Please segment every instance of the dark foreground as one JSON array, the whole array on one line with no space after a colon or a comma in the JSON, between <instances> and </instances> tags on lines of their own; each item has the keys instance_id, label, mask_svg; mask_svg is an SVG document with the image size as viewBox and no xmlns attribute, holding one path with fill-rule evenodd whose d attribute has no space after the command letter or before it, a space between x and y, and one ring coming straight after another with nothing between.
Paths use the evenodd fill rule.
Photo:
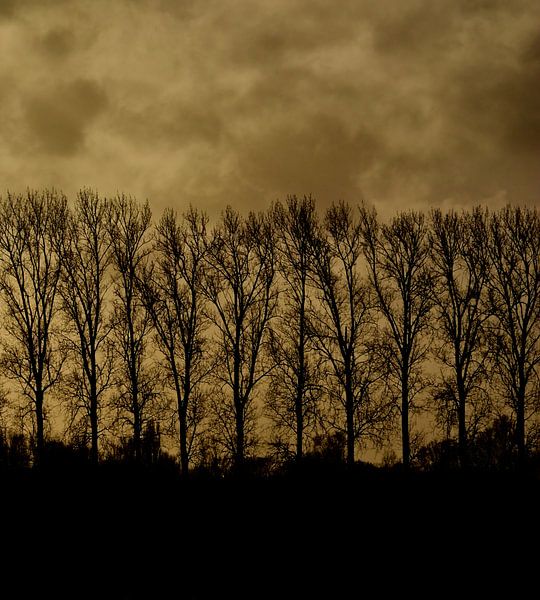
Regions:
<instances>
[{"instance_id":1,"label":"dark foreground","mask_svg":"<svg viewBox=\"0 0 540 600\"><path fill-rule=\"evenodd\" d=\"M3 563L0 598L254 598L343 598L448 597L534 597L538 595L540 483L535 475L500 474L434 475L378 471L349 473L296 473L281 477L216 480L198 478L184 483L169 473L104 469L79 473L29 471L3 474L1 497Z\"/></svg>"}]
</instances>

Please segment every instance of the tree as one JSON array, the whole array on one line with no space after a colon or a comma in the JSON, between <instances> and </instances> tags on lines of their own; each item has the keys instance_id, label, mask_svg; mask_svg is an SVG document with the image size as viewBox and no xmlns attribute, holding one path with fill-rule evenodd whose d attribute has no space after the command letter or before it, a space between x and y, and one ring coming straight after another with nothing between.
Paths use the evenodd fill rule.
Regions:
<instances>
[{"instance_id":1,"label":"tree","mask_svg":"<svg viewBox=\"0 0 540 600\"><path fill-rule=\"evenodd\" d=\"M538 410L539 390L540 337L540 219L536 209L507 206L492 215L489 221L489 241L488 246L492 267L489 282L489 306L493 319L490 336L494 359L493 365L504 390L505 399L515 414L516 438L519 462L523 463L526 457L526 421Z\"/></svg>"},{"instance_id":2,"label":"tree","mask_svg":"<svg viewBox=\"0 0 540 600\"><path fill-rule=\"evenodd\" d=\"M107 343L110 327L105 314L106 299L110 284L108 272L112 257L111 250L111 241L108 231L110 220L110 203L91 190L82 190L78 194L74 209L67 219L66 235L60 239L59 251L64 258L64 269L59 288L63 309L74 335L67 337L75 360L75 366L70 374L68 394L75 393L75 403L70 408L72 422L83 412L84 425L90 424L91 460L95 465L99 458L98 440L100 433L100 419L103 395L110 385L112 372L111 349Z\"/></svg>"},{"instance_id":3,"label":"tree","mask_svg":"<svg viewBox=\"0 0 540 600\"><path fill-rule=\"evenodd\" d=\"M277 323L272 329L270 352L275 367L272 371L268 391L268 406L270 415L279 431L285 429L286 435L292 432L295 438L295 458L299 461L303 458L305 432L315 424L317 402L321 392L319 383L320 361L314 350L313 337L310 333L308 324L311 248L317 221L314 201L308 196L300 200L295 196L288 196L285 206L278 202L273 207L271 216L275 229L280 232L276 245L279 271L284 287Z\"/></svg>"},{"instance_id":4,"label":"tree","mask_svg":"<svg viewBox=\"0 0 540 600\"><path fill-rule=\"evenodd\" d=\"M131 429L133 453L136 462L140 462L142 454L142 432L148 420L154 418L159 398L156 388L156 371L151 369L147 359L147 348L152 326L152 320L138 292L137 283L149 253L151 214L148 202L140 206L134 198L121 195L112 200L109 233L111 241L112 261L115 268L113 330L115 353L120 365L117 375L117 383L118 393L115 399L120 421L128 424Z\"/></svg>"},{"instance_id":5,"label":"tree","mask_svg":"<svg viewBox=\"0 0 540 600\"><path fill-rule=\"evenodd\" d=\"M67 220L67 204L65 196L53 190L35 191L28 190L24 195L9 194L0 200L0 249L1 265L0 288L6 307L5 331L8 335L3 344L2 368L6 376L18 382L24 395L30 402L35 419L35 462L40 465L44 456L45 426L45 394L59 381L65 356L60 340L57 320L58 290L62 269L62 257L57 253L58 241L65 233L65 224Z\"/></svg>"},{"instance_id":6,"label":"tree","mask_svg":"<svg viewBox=\"0 0 540 600\"><path fill-rule=\"evenodd\" d=\"M485 287L489 271L486 240L487 236L486 213L476 208L472 213L457 214L453 211L443 215L440 210L433 210L431 216L431 261L434 271L434 284L433 297L437 310L437 327L442 343L436 353L441 362L451 371L451 376L445 375L439 393L450 401L457 417L459 458L461 466L467 465L468 427L468 416L475 426L476 421L484 416L485 395L480 384L485 373L484 364L485 337L484 326L487 314L483 303Z\"/></svg>"},{"instance_id":7,"label":"tree","mask_svg":"<svg viewBox=\"0 0 540 600\"><path fill-rule=\"evenodd\" d=\"M410 465L410 412L414 405L415 396L425 387L420 366L426 355L428 346L422 339L422 333L427 329L432 302L432 276L429 265L429 248L428 231L423 214L413 211L398 214L390 223L379 226L375 211L362 206L360 210L363 234L365 256L367 260L371 281L377 297L377 304L387 325L382 346L389 365L389 382L393 382L401 418L403 467L407 469Z\"/></svg>"},{"instance_id":8,"label":"tree","mask_svg":"<svg viewBox=\"0 0 540 600\"><path fill-rule=\"evenodd\" d=\"M208 321L205 311L206 299L201 291L206 271L207 231L208 217L191 207L183 216L183 222L179 224L175 213L171 210L165 211L157 227L157 234L154 246L153 266L143 271L139 281L139 289L142 300L151 318L156 334L157 345L165 357L170 384L174 390L176 398L179 432L180 463L182 473L187 476L191 450L202 416L202 385L209 373L209 361L204 358L205 337Z\"/></svg>"},{"instance_id":9,"label":"tree","mask_svg":"<svg viewBox=\"0 0 540 600\"><path fill-rule=\"evenodd\" d=\"M330 397L337 400L345 417L345 427L341 426L340 419L332 419L334 427L342 428L346 436L347 464L352 465L355 459L355 444L363 437L377 438L388 416L388 406L378 401L374 393L374 386L382 377L372 350L373 334L372 308L373 300L366 281L362 279L360 262L362 257L362 230L359 220L355 219L351 207L343 202L329 208L325 215L324 229L313 241L313 267L320 296L318 308L312 312L313 331L318 349L331 367L331 382L327 389Z\"/></svg>"},{"instance_id":10,"label":"tree","mask_svg":"<svg viewBox=\"0 0 540 600\"><path fill-rule=\"evenodd\" d=\"M218 353L223 370L215 373L221 384L230 390L231 398L217 408L217 419L224 433L226 444L233 455L236 467L242 468L250 441L249 437L252 418L254 391L257 385L269 372L269 366L262 361L262 348L266 338L269 322L274 313L277 301L277 292L274 286L275 268L275 235L270 221L266 216L250 213L247 218L243 218L229 206L223 213L221 222L214 232L207 254L209 266L205 284L205 292L213 305L212 319L218 331L217 342Z\"/></svg>"}]
</instances>

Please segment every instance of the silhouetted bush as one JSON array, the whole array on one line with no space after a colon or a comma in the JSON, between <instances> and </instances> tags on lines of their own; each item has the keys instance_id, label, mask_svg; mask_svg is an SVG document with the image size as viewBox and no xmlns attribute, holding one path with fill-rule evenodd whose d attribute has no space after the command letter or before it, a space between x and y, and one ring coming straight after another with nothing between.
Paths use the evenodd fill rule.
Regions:
<instances>
[{"instance_id":1,"label":"silhouetted bush","mask_svg":"<svg viewBox=\"0 0 540 600\"><path fill-rule=\"evenodd\" d=\"M315 436L314 440L313 449L307 456L312 459L325 463L333 464L342 463L345 458L345 447L346 443L345 434L342 432L335 432L328 434Z\"/></svg>"},{"instance_id":2,"label":"silhouetted bush","mask_svg":"<svg viewBox=\"0 0 540 600\"><path fill-rule=\"evenodd\" d=\"M486 470L508 470L516 467L518 457L515 424L508 416L502 415L494 420L491 426L479 433L471 447L470 453L471 457L471 464L478 468Z\"/></svg>"},{"instance_id":3,"label":"silhouetted bush","mask_svg":"<svg viewBox=\"0 0 540 600\"><path fill-rule=\"evenodd\" d=\"M0 465L2 468L21 469L29 467L31 460L31 451L27 440L23 434L15 434L11 435L0 432Z\"/></svg>"},{"instance_id":4,"label":"silhouetted bush","mask_svg":"<svg viewBox=\"0 0 540 600\"><path fill-rule=\"evenodd\" d=\"M435 441L431 442L426 445L421 447L416 454L414 466L423 471L445 471L459 469L459 455L457 441L446 439L441 441Z\"/></svg>"},{"instance_id":5,"label":"silhouetted bush","mask_svg":"<svg viewBox=\"0 0 540 600\"><path fill-rule=\"evenodd\" d=\"M48 469L69 470L74 470L82 468L88 465L90 456L89 449L85 446L75 446L62 441L53 439L46 441L43 449L42 466Z\"/></svg>"},{"instance_id":6,"label":"silhouetted bush","mask_svg":"<svg viewBox=\"0 0 540 600\"><path fill-rule=\"evenodd\" d=\"M508 416L502 415L494 420L491 425L477 435L475 439L471 440L468 447L468 467L484 471L503 471L517 468L518 462L515 424ZM454 440L447 439L440 441L433 441L420 448L416 457L415 466L422 471L452 471L460 468L458 443Z\"/></svg>"}]
</instances>

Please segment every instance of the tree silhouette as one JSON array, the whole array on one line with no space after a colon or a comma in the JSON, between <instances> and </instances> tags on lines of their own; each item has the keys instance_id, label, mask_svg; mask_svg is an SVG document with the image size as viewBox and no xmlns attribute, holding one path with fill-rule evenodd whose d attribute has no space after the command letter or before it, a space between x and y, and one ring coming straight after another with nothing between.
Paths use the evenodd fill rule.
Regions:
<instances>
[{"instance_id":1,"label":"tree silhouette","mask_svg":"<svg viewBox=\"0 0 540 600\"><path fill-rule=\"evenodd\" d=\"M30 401L35 420L35 462L40 465L44 456L45 430L45 395L59 380L65 355L58 336L58 290L62 269L62 257L57 253L58 241L64 235L67 218L67 201L65 196L54 191L28 191L23 195L8 195L0 200L0 255L1 265L0 288L7 310L5 328L8 337L3 342L2 368L6 376L17 381L24 396Z\"/></svg>"},{"instance_id":2,"label":"tree silhouette","mask_svg":"<svg viewBox=\"0 0 540 600\"><path fill-rule=\"evenodd\" d=\"M203 416L202 385L209 375L210 361L204 356L207 349L205 334L208 325L208 319L205 313L206 298L201 291L208 266L205 258L207 250L207 217L192 207L183 217L183 221L179 224L176 214L170 210L165 211L157 227L154 249L154 260L152 266L142 271L138 282L141 298L151 318L156 334L157 343L166 361L170 385L175 391L179 428L180 465L184 476L188 473L191 449Z\"/></svg>"},{"instance_id":3,"label":"tree silhouette","mask_svg":"<svg viewBox=\"0 0 540 600\"><path fill-rule=\"evenodd\" d=\"M147 358L147 350L152 324L150 316L144 305L138 292L137 282L149 253L151 213L148 203L140 205L133 198L119 196L111 201L111 220L109 225L113 262L116 272L114 287L114 296L113 333L115 353L120 365L116 380L118 391L115 401L119 421L129 424L132 432L133 451L136 462L140 462L141 456L142 433L147 420L155 417L154 410L158 401L156 374L149 366Z\"/></svg>"},{"instance_id":4,"label":"tree silhouette","mask_svg":"<svg viewBox=\"0 0 540 600\"><path fill-rule=\"evenodd\" d=\"M252 213L244 219L229 206L222 216L221 222L215 230L208 251L209 270L205 281L205 292L213 305L212 319L218 332L215 342L222 367L215 374L220 383L231 391L231 399L216 407L218 422L223 430L226 442L233 455L236 467L242 467L250 440L247 435L252 417L252 406L256 385L268 374L269 368L263 361L262 348L266 338L269 321L273 315L277 304L277 292L274 286L275 268L275 233L270 220L265 216Z\"/></svg>"},{"instance_id":5,"label":"tree silhouette","mask_svg":"<svg viewBox=\"0 0 540 600\"><path fill-rule=\"evenodd\" d=\"M492 215L489 224L489 239L488 248L492 266L489 282L489 299L490 311L493 316L493 326L490 330L490 340L494 355L493 365L502 385L506 401L514 412L518 453L518 459L522 464L526 457L526 420L538 410L539 391L540 337L540 220L537 210L507 206Z\"/></svg>"},{"instance_id":6,"label":"tree silhouette","mask_svg":"<svg viewBox=\"0 0 540 600\"><path fill-rule=\"evenodd\" d=\"M58 252L63 256L64 268L59 288L64 312L68 320L68 326L73 332L74 336L66 336L75 357L74 367L69 377L68 393L75 396L75 403L70 405L71 419L75 421L81 411L90 424L91 450L91 461L97 464L99 456L100 414L102 410L102 397L111 384L112 366L111 348L108 339L110 328L105 312L107 294L111 284L108 271L112 258L110 237L108 233L111 212L109 202L90 190L83 190L78 194L73 212L68 216L66 234L60 241Z\"/></svg>"},{"instance_id":7,"label":"tree silhouette","mask_svg":"<svg viewBox=\"0 0 540 600\"><path fill-rule=\"evenodd\" d=\"M362 242L362 230L359 220L355 219L351 207L342 202L329 208L325 215L324 228L313 242L313 267L320 296L319 308L313 311L313 330L317 343L317 348L331 368L331 382L327 389L330 397L336 398L345 415L346 461L351 466L355 459L355 443L362 436L374 436L382 424L388 420L388 405L377 402L373 385L381 379L381 373L372 350L374 330L372 316L373 299L367 281L361 276ZM333 419L333 427L341 427L340 419Z\"/></svg>"},{"instance_id":8,"label":"tree silhouette","mask_svg":"<svg viewBox=\"0 0 540 600\"><path fill-rule=\"evenodd\" d=\"M285 435L292 433L295 439L295 457L299 462L304 454L305 434L316 424L317 402L321 394L320 375L320 360L314 348L313 337L309 330L309 295L312 241L314 236L317 220L314 201L309 196L299 199L295 196L288 196L285 206L278 202L272 208L271 217L278 234L276 243L279 272L283 285L278 317L273 327L269 349L274 366L270 378L267 403L269 413L279 431L285 430Z\"/></svg>"},{"instance_id":9,"label":"tree silhouette","mask_svg":"<svg viewBox=\"0 0 540 600\"><path fill-rule=\"evenodd\" d=\"M402 449L403 467L408 468L410 464L410 413L415 397L424 386L419 366L426 356L427 346L420 337L429 325L429 317L432 304L432 274L428 265L429 254L428 231L424 215L413 211L399 214L388 224L378 225L375 212L362 206L360 211L362 222L365 255L368 263L371 280L377 296L379 309L387 324L385 350L390 369L389 374L395 385L399 399L398 407L401 415Z\"/></svg>"},{"instance_id":10,"label":"tree silhouette","mask_svg":"<svg viewBox=\"0 0 540 600\"><path fill-rule=\"evenodd\" d=\"M431 213L431 256L435 279L433 296L437 309L436 326L443 343L435 352L443 364L451 370L451 376L445 375L439 392L445 399L449 398L457 416L459 457L462 466L467 465L468 409L471 413L470 418L474 425L477 418L482 418L486 401L485 393L480 384L485 374L485 339L484 324L488 314L484 302L484 292L489 270L486 239L487 233L486 213L479 209L458 215L455 211L444 214L438 209Z\"/></svg>"}]
</instances>

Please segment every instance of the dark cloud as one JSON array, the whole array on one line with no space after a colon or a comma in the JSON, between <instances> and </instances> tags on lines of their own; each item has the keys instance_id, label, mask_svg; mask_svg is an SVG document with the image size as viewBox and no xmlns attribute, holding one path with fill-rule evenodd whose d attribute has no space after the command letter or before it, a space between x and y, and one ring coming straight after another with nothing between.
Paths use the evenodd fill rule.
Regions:
<instances>
[{"instance_id":1,"label":"dark cloud","mask_svg":"<svg viewBox=\"0 0 540 600\"><path fill-rule=\"evenodd\" d=\"M296 59L301 59L310 53L351 39L358 31L358 22L345 11L337 9L330 4L310 10L300 9L296 3L289 5L277 5L277 9L271 13L256 14L246 19L238 19L238 14L232 13L226 17L228 29L236 30L236 34L231 36L227 35L223 46L224 56L235 63L259 66L264 65L277 65L288 64Z\"/></svg>"},{"instance_id":2,"label":"dark cloud","mask_svg":"<svg viewBox=\"0 0 540 600\"><path fill-rule=\"evenodd\" d=\"M504 62L480 63L463 66L449 81L447 100L447 116L449 125L453 125L454 133L462 138L467 139L469 146L483 146L490 144L492 153L510 163L538 154L540 148L540 61L534 58L536 39L529 43L525 43L525 51L521 49L522 44L517 44L514 55L514 60Z\"/></svg>"},{"instance_id":3,"label":"dark cloud","mask_svg":"<svg viewBox=\"0 0 540 600\"><path fill-rule=\"evenodd\" d=\"M67 29L54 29L49 31L39 39L38 45L38 49L53 58L64 58L72 52L74 48L75 36L73 32Z\"/></svg>"},{"instance_id":4,"label":"dark cloud","mask_svg":"<svg viewBox=\"0 0 540 600\"><path fill-rule=\"evenodd\" d=\"M36 7L44 6L43 0L0 0L0 18L5 17L11 18L14 17L21 17L25 18L29 12L31 12ZM59 9L61 10L65 4L73 1L71 0L54 0L54 8L51 3L48 8Z\"/></svg>"},{"instance_id":5,"label":"dark cloud","mask_svg":"<svg viewBox=\"0 0 540 600\"><path fill-rule=\"evenodd\" d=\"M200 3L195 0L149 0L147 6L149 10L156 10L163 11L167 16L171 16L182 20L192 18L197 15L197 9L200 9ZM133 3L140 3L140 0L129 0Z\"/></svg>"},{"instance_id":6,"label":"dark cloud","mask_svg":"<svg viewBox=\"0 0 540 600\"><path fill-rule=\"evenodd\" d=\"M369 132L353 133L337 118L324 114L318 114L292 125L272 127L262 131L260 138L256 135L248 141L239 144L239 161L244 177L248 179L255 188L273 190L279 196L292 192L299 193L312 193L326 201L343 197L353 200L358 198L358 176L371 166L381 152L378 142Z\"/></svg>"},{"instance_id":7,"label":"dark cloud","mask_svg":"<svg viewBox=\"0 0 540 600\"><path fill-rule=\"evenodd\" d=\"M0 3L0 19L5 18L9 18L13 16L15 9L15 4L16 4L15 0L2 0Z\"/></svg>"},{"instance_id":8,"label":"dark cloud","mask_svg":"<svg viewBox=\"0 0 540 600\"><path fill-rule=\"evenodd\" d=\"M526 73L522 72L503 82L493 92L501 98L500 111L505 113L506 118L503 133L503 141L508 150L516 152L521 156L533 153L540 156L540 64Z\"/></svg>"},{"instance_id":9,"label":"dark cloud","mask_svg":"<svg viewBox=\"0 0 540 600\"><path fill-rule=\"evenodd\" d=\"M50 153L54 155L72 155L81 149L85 140L85 132L95 117L104 110L107 103L105 92L96 83L88 80L80 79L49 90L45 93L39 93L29 98L25 106L25 114L31 139L42 153Z\"/></svg>"},{"instance_id":10,"label":"dark cloud","mask_svg":"<svg viewBox=\"0 0 540 600\"><path fill-rule=\"evenodd\" d=\"M522 54L522 58L525 64L531 63L532 64L540 63L540 30L531 37L525 45L524 50Z\"/></svg>"},{"instance_id":11,"label":"dark cloud","mask_svg":"<svg viewBox=\"0 0 540 600\"><path fill-rule=\"evenodd\" d=\"M395 11L387 11L379 15L374 21L374 44L377 51L385 53L396 53L420 56L420 60L425 60L432 53L437 53L446 49L447 44L451 43L452 34L459 25L459 13L447 2L435 0L428 3L415 1L403 3L403 8Z\"/></svg>"},{"instance_id":12,"label":"dark cloud","mask_svg":"<svg viewBox=\"0 0 540 600\"><path fill-rule=\"evenodd\" d=\"M137 144L146 144L154 147L161 146L187 146L198 142L210 144L216 144L223 132L223 121L212 106L208 106L204 104L198 105L179 101L172 103L149 103L145 108L135 111L123 108L117 113L112 126L114 131Z\"/></svg>"}]
</instances>

